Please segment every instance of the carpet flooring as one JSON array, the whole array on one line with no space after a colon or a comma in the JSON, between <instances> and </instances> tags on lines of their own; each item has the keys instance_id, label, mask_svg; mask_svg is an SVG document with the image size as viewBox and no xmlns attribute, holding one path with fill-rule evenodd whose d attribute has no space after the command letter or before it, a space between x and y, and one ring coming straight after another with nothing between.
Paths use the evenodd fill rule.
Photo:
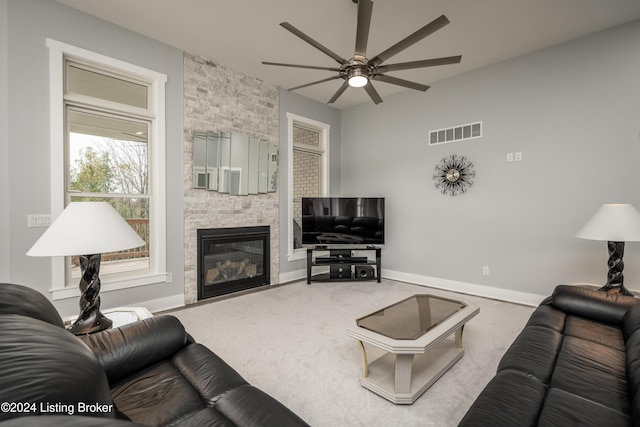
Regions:
<instances>
[{"instance_id":1,"label":"carpet flooring","mask_svg":"<svg viewBox=\"0 0 640 427\"><path fill-rule=\"evenodd\" d=\"M203 303L169 312L180 319L193 337L219 355L249 382L279 400L314 427L456 426L476 397L495 373L500 358L526 323L534 308L388 280L381 282L315 282L309 286L304 282L297 282L225 299ZM359 380L362 373L362 356L356 340L346 335L346 322L418 293L431 294L470 302L480 307L480 313L465 326L463 341L465 355L412 405L395 405L361 386ZM380 351L367 346L369 361L381 355Z\"/></svg>"}]
</instances>

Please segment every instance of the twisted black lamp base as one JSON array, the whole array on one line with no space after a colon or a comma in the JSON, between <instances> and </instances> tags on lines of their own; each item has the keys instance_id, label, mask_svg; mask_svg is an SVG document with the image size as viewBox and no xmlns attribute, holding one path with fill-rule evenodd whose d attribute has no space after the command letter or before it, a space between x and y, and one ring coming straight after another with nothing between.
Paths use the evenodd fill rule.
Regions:
<instances>
[{"instance_id":1,"label":"twisted black lamp base","mask_svg":"<svg viewBox=\"0 0 640 427\"><path fill-rule=\"evenodd\" d=\"M103 315L100 311L100 298L99 294L101 285L99 277L101 254L79 256L82 277L79 286L81 293L79 305L80 309L80 313L76 321L68 327L69 331L76 335L88 334L101 331L112 327L112 321Z\"/></svg>"},{"instance_id":2,"label":"twisted black lamp base","mask_svg":"<svg viewBox=\"0 0 640 427\"><path fill-rule=\"evenodd\" d=\"M599 289L600 291L609 292L617 291L619 293L630 296L634 296L634 294L625 288L623 284L623 270L624 266L623 259L625 242L618 242L608 241L608 250L609 254L608 265L609 269L607 277L607 283Z\"/></svg>"}]
</instances>

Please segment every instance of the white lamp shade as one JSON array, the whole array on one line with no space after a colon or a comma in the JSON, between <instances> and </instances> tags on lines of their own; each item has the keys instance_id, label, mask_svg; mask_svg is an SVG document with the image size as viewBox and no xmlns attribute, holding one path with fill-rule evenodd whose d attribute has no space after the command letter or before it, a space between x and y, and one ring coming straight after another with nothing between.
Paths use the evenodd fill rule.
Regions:
<instances>
[{"instance_id":1,"label":"white lamp shade","mask_svg":"<svg viewBox=\"0 0 640 427\"><path fill-rule=\"evenodd\" d=\"M143 246L145 242L110 204L106 202L71 202L55 220L26 254L30 256L67 256L100 254Z\"/></svg>"},{"instance_id":2,"label":"white lamp shade","mask_svg":"<svg viewBox=\"0 0 640 427\"><path fill-rule=\"evenodd\" d=\"M640 212L633 206L629 204L604 204L582 228L576 235L576 237L593 240L620 242L631 241L640 241Z\"/></svg>"}]
</instances>

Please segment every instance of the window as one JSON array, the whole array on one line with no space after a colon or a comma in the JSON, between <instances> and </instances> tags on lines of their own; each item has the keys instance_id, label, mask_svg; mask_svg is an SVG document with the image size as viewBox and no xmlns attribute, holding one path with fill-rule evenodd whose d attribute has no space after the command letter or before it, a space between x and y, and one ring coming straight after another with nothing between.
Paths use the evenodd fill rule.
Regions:
<instances>
[{"instance_id":1,"label":"window","mask_svg":"<svg viewBox=\"0 0 640 427\"><path fill-rule=\"evenodd\" d=\"M303 197L315 197L328 195L329 169L328 145L330 126L322 123L288 113L289 181L289 204L290 208L289 217L289 260L302 259L305 253L301 243L302 232L301 225L301 202Z\"/></svg>"},{"instance_id":2,"label":"window","mask_svg":"<svg viewBox=\"0 0 640 427\"><path fill-rule=\"evenodd\" d=\"M80 109L68 104L65 110L67 125L65 154L66 174L66 193L65 204L75 201L107 201L118 211L146 243L144 247L114 253L102 254L101 271L102 277L117 272L148 271L150 266L149 237L149 203L150 199L149 186L148 147L149 121L140 121L109 115L99 111ZM67 261L67 286L70 278L75 282L80 278L80 270L77 257Z\"/></svg>"},{"instance_id":3,"label":"window","mask_svg":"<svg viewBox=\"0 0 640 427\"><path fill-rule=\"evenodd\" d=\"M72 201L100 200L109 202L146 242L144 247L102 255L101 272L102 290L106 291L166 281L165 184L164 85L167 79L164 75L61 43L49 39L51 82L51 170L52 216L56 216ZM53 259L53 299L73 297L78 294L79 267L75 259L68 257L63 260Z\"/></svg>"}]
</instances>

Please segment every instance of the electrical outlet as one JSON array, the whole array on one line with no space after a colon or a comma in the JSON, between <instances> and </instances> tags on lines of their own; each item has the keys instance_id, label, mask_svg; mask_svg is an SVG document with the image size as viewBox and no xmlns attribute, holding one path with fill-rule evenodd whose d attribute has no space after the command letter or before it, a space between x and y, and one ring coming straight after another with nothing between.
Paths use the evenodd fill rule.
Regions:
<instances>
[{"instance_id":1,"label":"electrical outlet","mask_svg":"<svg viewBox=\"0 0 640 427\"><path fill-rule=\"evenodd\" d=\"M514 160L514 154L512 153L507 153L506 157L506 161L509 162L513 162Z\"/></svg>"},{"instance_id":2,"label":"electrical outlet","mask_svg":"<svg viewBox=\"0 0 640 427\"><path fill-rule=\"evenodd\" d=\"M27 224L28 228L47 227L50 225L51 220L51 216L48 214L28 214L28 220Z\"/></svg>"},{"instance_id":3,"label":"electrical outlet","mask_svg":"<svg viewBox=\"0 0 640 427\"><path fill-rule=\"evenodd\" d=\"M489 266L483 266L482 269L482 274L486 276L490 274Z\"/></svg>"},{"instance_id":4,"label":"electrical outlet","mask_svg":"<svg viewBox=\"0 0 640 427\"><path fill-rule=\"evenodd\" d=\"M515 155L515 161L522 161L522 152L516 152Z\"/></svg>"},{"instance_id":5,"label":"electrical outlet","mask_svg":"<svg viewBox=\"0 0 640 427\"><path fill-rule=\"evenodd\" d=\"M171 283L173 279L172 278L172 274L173 273L170 272L166 273L166 283Z\"/></svg>"}]
</instances>

